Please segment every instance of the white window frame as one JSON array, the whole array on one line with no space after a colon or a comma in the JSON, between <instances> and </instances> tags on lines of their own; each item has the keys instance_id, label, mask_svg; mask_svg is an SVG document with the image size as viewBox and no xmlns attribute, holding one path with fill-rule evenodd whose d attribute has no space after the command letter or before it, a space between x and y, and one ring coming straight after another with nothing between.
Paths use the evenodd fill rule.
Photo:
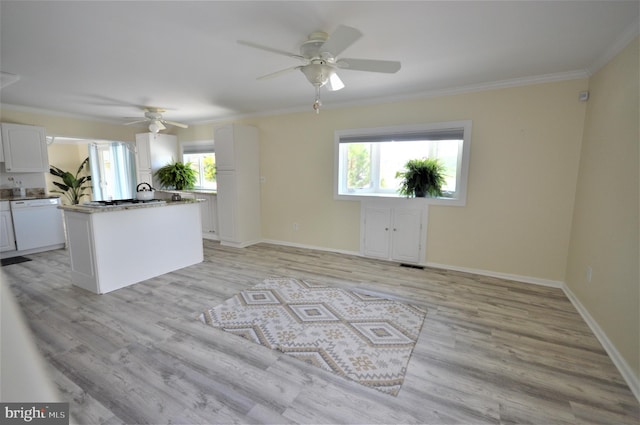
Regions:
<instances>
[{"instance_id":1,"label":"white window frame","mask_svg":"<svg viewBox=\"0 0 640 425\"><path fill-rule=\"evenodd\" d=\"M214 144L213 140L202 140L200 141L185 142L181 144L181 161L185 162L184 160L184 156L190 154L215 154ZM208 191L214 191L218 190L200 186L197 186L193 188L197 190ZM203 178L200 176L200 180Z\"/></svg>"},{"instance_id":2,"label":"white window frame","mask_svg":"<svg viewBox=\"0 0 640 425\"><path fill-rule=\"evenodd\" d=\"M363 201L368 200L392 200L404 197L395 192L387 192L373 193L366 191L360 193L340 194L341 175L345 172L346 163L340 161L340 142L342 138L352 137L381 136L388 134L395 134L425 132L439 132L451 130L463 130L462 152L458 157L456 184L456 196L452 198L410 198L411 201L434 205L462 206L466 205L472 123L471 119L462 121L456 121L411 125L380 127L340 130L335 131L334 136L334 199L341 200Z\"/></svg>"}]
</instances>

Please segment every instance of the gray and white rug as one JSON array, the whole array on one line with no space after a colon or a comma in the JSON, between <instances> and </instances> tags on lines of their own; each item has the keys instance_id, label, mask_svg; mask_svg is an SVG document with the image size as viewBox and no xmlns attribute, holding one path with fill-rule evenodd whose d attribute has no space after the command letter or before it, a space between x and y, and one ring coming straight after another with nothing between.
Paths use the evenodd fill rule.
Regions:
<instances>
[{"instance_id":1,"label":"gray and white rug","mask_svg":"<svg viewBox=\"0 0 640 425\"><path fill-rule=\"evenodd\" d=\"M400 390L409 360L426 316L426 310L420 307L384 298L328 286L307 280L287 278L270 278L250 289L242 291L222 304L207 310L199 316L200 320L209 325L243 337L272 349L277 350L338 375L395 396Z\"/></svg>"}]
</instances>

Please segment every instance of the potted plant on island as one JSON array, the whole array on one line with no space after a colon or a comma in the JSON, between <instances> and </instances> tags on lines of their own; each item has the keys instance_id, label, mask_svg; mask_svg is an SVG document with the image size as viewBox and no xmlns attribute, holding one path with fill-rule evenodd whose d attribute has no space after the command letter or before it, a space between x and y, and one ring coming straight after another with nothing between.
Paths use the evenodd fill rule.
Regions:
<instances>
[{"instance_id":1,"label":"potted plant on island","mask_svg":"<svg viewBox=\"0 0 640 425\"><path fill-rule=\"evenodd\" d=\"M175 162L175 163L166 165L157 170L154 174L157 178L162 188L173 189L178 190L193 189L197 179L196 171L192 168L190 163Z\"/></svg>"},{"instance_id":2,"label":"potted plant on island","mask_svg":"<svg viewBox=\"0 0 640 425\"><path fill-rule=\"evenodd\" d=\"M55 166L50 166L50 174L51 174L62 179L62 182L51 182L56 186L62 190L51 190L52 193L57 193L64 194L72 205L77 205L82 197L87 195L86 190L92 187L84 184L91 181L91 175L79 176L84 170L86 173L85 166L88 170L89 157L87 157L81 164L74 175Z\"/></svg>"},{"instance_id":3,"label":"potted plant on island","mask_svg":"<svg viewBox=\"0 0 640 425\"><path fill-rule=\"evenodd\" d=\"M405 170L396 173L396 178L402 178L398 192L407 197L435 197L442 196L442 187L445 182L446 172L445 167L438 159L430 158L425 158L421 159L411 159L405 165Z\"/></svg>"}]
</instances>

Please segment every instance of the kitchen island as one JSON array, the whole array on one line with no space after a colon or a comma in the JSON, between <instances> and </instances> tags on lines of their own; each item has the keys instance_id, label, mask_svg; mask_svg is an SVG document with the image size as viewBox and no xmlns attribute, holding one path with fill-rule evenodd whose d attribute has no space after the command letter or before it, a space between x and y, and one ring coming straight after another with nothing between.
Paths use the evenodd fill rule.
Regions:
<instances>
[{"instance_id":1,"label":"kitchen island","mask_svg":"<svg viewBox=\"0 0 640 425\"><path fill-rule=\"evenodd\" d=\"M58 207L63 209L71 261L71 275L73 284L97 294L103 294L173 271L202 262L203 256L199 200L192 199L173 202L160 202L147 204L113 205L103 207L76 205Z\"/></svg>"}]
</instances>

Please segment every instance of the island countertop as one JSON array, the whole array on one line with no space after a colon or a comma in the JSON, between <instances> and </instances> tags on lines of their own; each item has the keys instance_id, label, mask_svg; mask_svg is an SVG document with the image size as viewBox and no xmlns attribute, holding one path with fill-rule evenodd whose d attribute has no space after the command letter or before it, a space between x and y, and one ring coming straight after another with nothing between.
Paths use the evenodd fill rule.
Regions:
<instances>
[{"instance_id":1,"label":"island countertop","mask_svg":"<svg viewBox=\"0 0 640 425\"><path fill-rule=\"evenodd\" d=\"M189 204L204 202L206 201L203 199L197 199L192 198L188 199L183 199L179 201L171 201L152 203L141 203L120 205L98 206L88 206L80 204L74 205L61 205L57 207L60 209L87 214L104 213L127 210L150 208L156 208Z\"/></svg>"}]
</instances>

